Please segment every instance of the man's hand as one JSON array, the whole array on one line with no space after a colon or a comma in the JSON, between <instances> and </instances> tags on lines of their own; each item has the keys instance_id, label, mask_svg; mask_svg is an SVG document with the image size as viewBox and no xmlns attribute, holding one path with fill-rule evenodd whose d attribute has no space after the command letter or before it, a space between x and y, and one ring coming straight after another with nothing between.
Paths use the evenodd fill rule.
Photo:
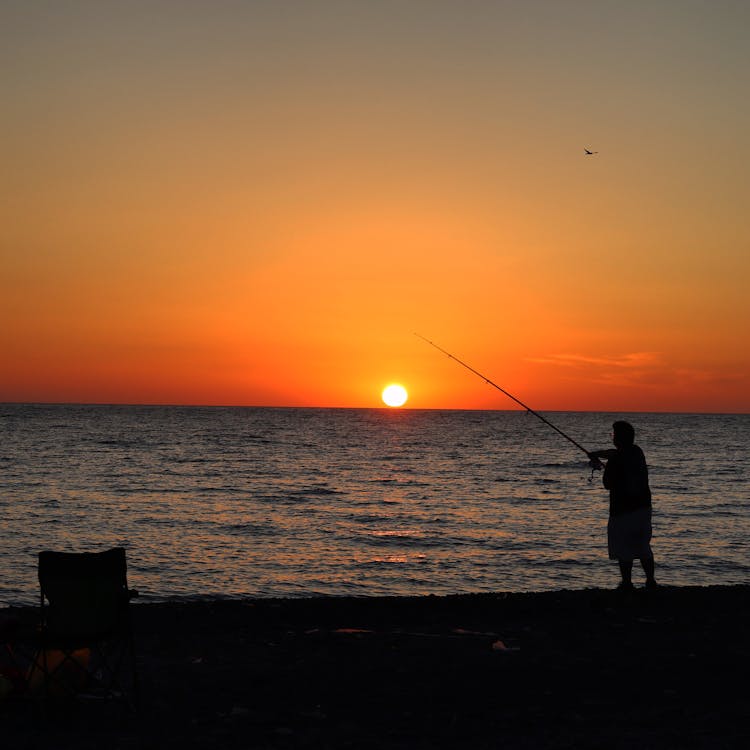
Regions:
<instances>
[{"instance_id":1,"label":"man's hand","mask_svg":"<svg viewBox=\"0 0 750 750\"><path fill-rule=\"evenodd\" d=\"M597 470L602 470L605 468L604 464L600 461L598 457L595 453L587 452L587 456L590 458L589 464L592 469Z\"/></svg>"}]
</instances>

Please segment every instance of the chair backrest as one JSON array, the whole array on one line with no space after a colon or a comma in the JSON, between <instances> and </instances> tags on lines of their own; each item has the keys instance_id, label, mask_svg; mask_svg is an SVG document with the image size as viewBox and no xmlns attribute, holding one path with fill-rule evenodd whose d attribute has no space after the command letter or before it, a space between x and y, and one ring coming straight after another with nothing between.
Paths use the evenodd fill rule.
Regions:
<instances>
[{"instance_id":1,"label":"chair backrest","mask_svg":"<svg viewBox=\"0 0 750 750\"><path fill-rule=\"evenodd\" d=\"M100 553L76 553L45 551L39 553L38 573L40 585L40 595L45 625L51 633L59 637L102 637L114 632L124 625L127 614L128 595L125 548L114 548Z\"/></svg>"}]
</instances>

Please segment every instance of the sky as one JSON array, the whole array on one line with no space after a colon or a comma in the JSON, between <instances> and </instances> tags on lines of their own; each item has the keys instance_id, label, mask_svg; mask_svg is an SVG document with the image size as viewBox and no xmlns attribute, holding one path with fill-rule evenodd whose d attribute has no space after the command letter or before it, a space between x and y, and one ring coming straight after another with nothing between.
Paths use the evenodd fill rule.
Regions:
<instances>
[{"instance_id":1,"label":"sky","mask_svg":"<svg viewBox=\"0 0 750 750\"><path fill-rule=\"evenodd\" d=\"M403 383L412 408L506 409L515 404L413 334L431 339L537 410L750 412L750 240L748 168L750 164L750 4L741 0L565 1L323 0L3 1L0 5L0 88L2 92L0 208L0 401L357 407L377 407L385 384Z\"/></svg>"}]
</instances>

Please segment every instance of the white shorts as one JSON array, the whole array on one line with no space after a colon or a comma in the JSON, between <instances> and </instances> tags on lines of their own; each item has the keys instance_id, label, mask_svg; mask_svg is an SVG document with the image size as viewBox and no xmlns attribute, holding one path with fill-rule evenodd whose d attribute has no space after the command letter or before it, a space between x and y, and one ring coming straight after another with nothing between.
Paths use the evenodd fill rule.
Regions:
<instances>
[{"instance_id":1,"label":"white shorts","mask_svg":"<svg viewBox=\"0 0 750 750\"><path fill-rule=\"evenodd\" d=\"M647 559L653 557L650 542L652 537L651 508L647 507L610 518L608 524L608 547L609 559L628 561L636 559Z\"/></svg>"}]
</instances>

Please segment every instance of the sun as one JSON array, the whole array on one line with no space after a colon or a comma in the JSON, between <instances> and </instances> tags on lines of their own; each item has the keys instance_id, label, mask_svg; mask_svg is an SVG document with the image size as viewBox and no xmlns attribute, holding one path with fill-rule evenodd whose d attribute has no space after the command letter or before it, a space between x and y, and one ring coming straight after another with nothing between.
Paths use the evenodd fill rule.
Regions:
<instances>
[{"instance_id":1,"label":"sun","mask_svg":"<svg viewBox=\"0 0 750 750\"><path fill-rule=\"evenodd\" d=\"M382 399L385 404L390 407L399 407L406 403L408 396L406 389L401 384L390 384L382 391Z\"/></svg>"}]
</instances>

